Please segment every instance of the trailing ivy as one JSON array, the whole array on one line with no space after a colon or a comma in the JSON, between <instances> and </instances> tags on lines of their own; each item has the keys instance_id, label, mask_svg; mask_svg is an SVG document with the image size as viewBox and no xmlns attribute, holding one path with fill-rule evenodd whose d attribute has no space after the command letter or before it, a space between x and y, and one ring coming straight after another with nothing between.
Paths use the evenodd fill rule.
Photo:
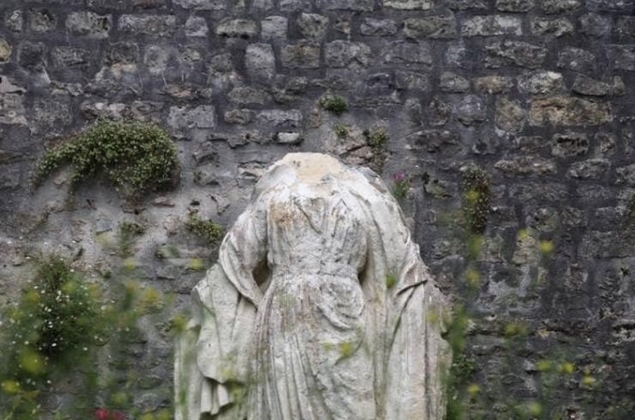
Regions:
<instances>
[{"instance_id":1,"label":"trailing ivy","mask_svg":"<svg viewBox=\"0 0 635 420\"><path fill-rule=\"evenodd\" d=\"M71 191L92 176L103 174L106 178L124 198L130 199L137 198L151 190L169 186L177 179L180 171L176 148L165 130L152 123L106 121L102 120L82 132L78 133L62 144L47 151L44 156L37 164L33 178L33 184L37 187L55 170L64 165L71 165L70 187Z\"/></svg>"}]
</instances>

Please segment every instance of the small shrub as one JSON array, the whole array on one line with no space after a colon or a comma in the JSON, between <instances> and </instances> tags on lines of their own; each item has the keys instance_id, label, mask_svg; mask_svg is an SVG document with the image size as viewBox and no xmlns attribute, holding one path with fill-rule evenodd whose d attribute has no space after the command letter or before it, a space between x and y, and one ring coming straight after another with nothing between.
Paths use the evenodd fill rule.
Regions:
<instances>
[{"instance_id":1,"label":"small shrub","mask_svg":"<svg viewBox=\"0 0 635 420\"><path fill-rule=\"evenodd\" d=\"M364 133L366 137L369 146L374 149L379 149L384 147L388 140L388 136L386 132L382 129L375 129L372 131L365 131Z\"/></svg>"},{"instance_id":2,"label":"small shrub","mask_svg":"<svg viewBox=\"0 0 635 420\"><path fill-rule=\"evenodd\" d=\"M339 116L348 111L348 107L345 99L339 96L324 96L320 101L320 106L324 109L338 116Z\"/></svg>"},{"instance_id":3,"label":"small shrub","mask_svg":"<svg viewBox=\"0 0 635 420\"><path fill-rule=\"evenodd\" d=\"M206 240L210 244L215 244L222 238L224 231L222 226L210 220L204 220L199 217L197 213L191 213L185 223L185 228L190 232Z\"/></svg>"},{"instance_id":4,"label":"small shrub","mask_svg":"<svg viewBox=\"0 0 635 420\"><path fill-rule=\"evenodd\" d=\"M410 178L403 172L398 172L393 175L393 194L395 198L399 201L401 201L407 198L410 189L411 183Z\"/></svg>"},{"instance_id":5,"label":"small shrub","mask_svg":"<svg viewBox=\"0 0 635 420\"><path fill-rule=\"evenodd\" d=\"M47 151L36 167L32 183L37 186L56 169L68 163L73 168L70 178L70 191L90 177L101 174L127 199L137 198L150 190L164 187L174 182L180 170L175 147L167 132L156 125L139 122L125 122L100 121L82 132L73 136L62 144Z\"/></svg>"},{"instance_id":6,"label":"small shrub","mask_svg":"<svg viewBox=\"0 0 635 420\"><path fill-rule=\"evenodd\" d=\"M346 126L342 124L336 124L333 128L334 132L338 138L342 139L347 137L348 135L348 130Z\"/></svg>"},{"instance_id":7,"label":"small shrub","mask_svg":"<svg viewBox=\"0 0 635 420\"><path fill-rule=\"evenodd\" d=\"M491 180L486 171L474 166L472 166L465 169L462 174L463 189L462 204L462 210L467 226L468 231L473 234L482 235L485 231L490 210L491 194Z\"/></svg>"}]
</instances>

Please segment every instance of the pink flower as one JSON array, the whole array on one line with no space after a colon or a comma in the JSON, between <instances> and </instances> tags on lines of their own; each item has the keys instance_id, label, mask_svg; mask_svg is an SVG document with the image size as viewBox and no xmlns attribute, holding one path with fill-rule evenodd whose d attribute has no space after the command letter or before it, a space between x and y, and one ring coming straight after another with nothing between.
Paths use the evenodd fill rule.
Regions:
<instances>
[{"instance_id":1,"label":"pink flower","mask_svg":"<svg viewBox=\"0 0 635 420\"><path fill-rule=\"evenodd\" d=\"M95 412L95 419L98 420L125 420L125 416L123 413L115 411L112 412L106 409L102 408L98 408Z\"/></svg>"},{"instance_id":2,"label":"pink flower","mask_svg":"<svg viewBox=\"0 0 635 420\"><path fill-rule=\"evenodd\" d=\"M401 172L394 173L393 176L393 181L397 183L402 182L406 180L406 176L405 173L400 171Z\"/></svg>"}]
</instances>

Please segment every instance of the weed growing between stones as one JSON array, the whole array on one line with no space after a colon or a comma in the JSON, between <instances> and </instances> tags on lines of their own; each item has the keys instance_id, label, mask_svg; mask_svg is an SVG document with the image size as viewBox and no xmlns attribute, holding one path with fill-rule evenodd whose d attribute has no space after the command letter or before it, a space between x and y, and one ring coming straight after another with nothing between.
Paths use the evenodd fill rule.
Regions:
<instances>
[{"instance_id":1,"label":"weed growing between stones","mask_svg":"<svg viewBox=\"0 0 635 420\"><path fill-rule=\"evenodd\" d=\"M491 194L490 188L491 180L486 171L474 166L469 166L462 171L463 192L462 201L462 209L466 224L470 233L478 235L482 235L485 231L490 210Z\"/></svg>"},{"instance_id":2,"label":"weed growing between stones","mask_svg":"<svg viewBox=\"0 0 635 420\"><path fill-rule=\"evenodd\" d=\"M387 156L386 146L388 141L388 136L385 130L380 127L374 127L370 130L364 130L363 134L369 147L372 149L372 160L371 165L372 169L379 173L382 173Z\"/></svg>"},{"instance_id":3,"label":"weed growing between stones","mask_svg":"<svg viewBox=\"0 0 635 420\"><path fill-rule=\"evenodd\" d=\"M330 112L338 116L339 116L348 111L348 107L347 103L345 99L339 96L330 96L330 95L322 98L319 103L321 107L325 110Z\"/></svg>"},{"instance_id":4,"label":"weed growing between stones","mask_svg":"<svg viewBox=\"0 0 635 420\"><path fill-rule=\"evenodd\" d=\"M119 224L117 232L117 240L119 248L120 257L125 258L132 256L132 248L135 239L145 233L145 228L134 222L124 221Z\"/></svg>"},{"instance_id":5,"label":"weed growing between stones","mask_svg":"<svg viewBox=\"0 0 635 420\"><path fill-rule=\"evenodd\" d=\"M196 211L189 214L189 216L185 223L186 230L200 237L210 244L213 245L217 243L222 239L224 232L222 226L210 220L202 220Z\"/></svg>"},{"instance_id":6,"label":"weed growing between stones","mask_svg":"<svg viewBox=\"0 0 635 420\"><path fill-rule=\"evenodd\" d=\"M90 177L102 174L125 199L137 199L149 191L172 185L178 178L180 170L176 149L167 132L153 123L100 121L87 129L71 137L61 144L47 151L36 167L33 176L33 185L37 187L55 170L65 165L71 165L70 188L71 192Z\"/></svg>"},{"instance_id":7,"label":"weed growing between stones","mask_svg":"<svg viewBox=\"0 0 635 420\"><path fill-rule=\"evenodd\" d=\"M393 189L392 187L393 196L400 202L406 199L408 195L410 189L411 183L410 177L401 171L394 174L392 178L393 182Z\"/></svg>"},{"instance_id":8,"label":"weed growing between stones","mask_svg":"<svg viewBox=\"0 0 635 420\"><path fill-rule=\"evenodd\" d=\"M74 382L80 386L79 391L57 411L55 419L93 418L99 414L135 413L131 408L131 399L126 392L131 371L117 371L117 363L129 357L131 346L138 342L137 322L143 317L161 313L167 299L155 289L138 287L135 283L112 282L107 291L97 283L86 281L84 275L74 271L68 262L54 255L40 258L33 280L28 282L18 302L2 311L0 335L0 345L3 350L0 354L0 417L4 420L16 420L40 418L44 415L43 403L48 395L63 392L66 383ZM100 361L109 360L109 367L100 366Z\"/></svg>"},{"instance_id":9,"label":"weed growing between stones","mask_svg":"<svg viewBox=\"0 0 635 420\"><path fill-rule=\"evenodd\" d=\"M336 124L333 126L333 130L337 137L340 139L346 138L348 135L348 131L347 127L343 124Z\"/></svg>"}]
</instances>

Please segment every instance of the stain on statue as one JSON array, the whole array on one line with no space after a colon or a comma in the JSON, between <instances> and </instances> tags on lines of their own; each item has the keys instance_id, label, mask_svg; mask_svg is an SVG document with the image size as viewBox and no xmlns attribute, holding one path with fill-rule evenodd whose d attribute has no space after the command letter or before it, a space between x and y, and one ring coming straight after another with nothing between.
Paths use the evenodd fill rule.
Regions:
<instances>
[{"instance_id":1,"label":"stain on statue","mask_svg":"<svg viewBox=\"0 0 635 420\"><path fill-rule=\"evenodd\" d=\"M442 315L447 309L446 300L434 284L405 225L400 208L377 175L370 170L349 168L332 157L319 154L290 154L270 168L256 186L250 204L226 236L220 248L219 261L193 290L193 316L177 345L176 364L177 419L322 420L332 419L353 420L436 420L444 418L445 402L443 376L450 363L450 347L442 338Z\"/></svg>"}]
</instances>

